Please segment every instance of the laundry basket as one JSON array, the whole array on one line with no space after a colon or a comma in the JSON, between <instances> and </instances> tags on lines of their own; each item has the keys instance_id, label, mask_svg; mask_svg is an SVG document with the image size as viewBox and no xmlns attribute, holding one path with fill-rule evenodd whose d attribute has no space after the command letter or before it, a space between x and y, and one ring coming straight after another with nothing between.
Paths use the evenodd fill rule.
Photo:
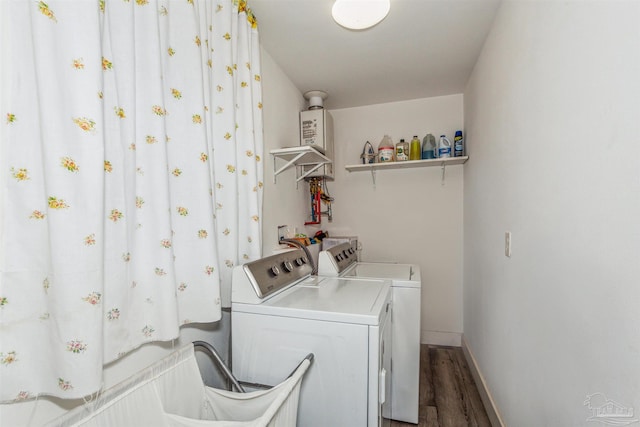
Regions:
<instances>
[{"instance_id":1,"label":"laundry basket","mask_svg":"<svg viewBox=\"0 0 640 427\"><path fill-rule=\"evenodd\" d=\"M195 356L193 345L189 344L126 380L102 392L96 400L79 407L52 421L49 426L71 426L96 427L100 426L171 427L205 426L218 427L260 426L279 427L296 427L298 400L301 381L314 356L308 355L287 379L271 389L245 393L221 390L205 386L202 380Z\"/></svg>"}]
</instances>

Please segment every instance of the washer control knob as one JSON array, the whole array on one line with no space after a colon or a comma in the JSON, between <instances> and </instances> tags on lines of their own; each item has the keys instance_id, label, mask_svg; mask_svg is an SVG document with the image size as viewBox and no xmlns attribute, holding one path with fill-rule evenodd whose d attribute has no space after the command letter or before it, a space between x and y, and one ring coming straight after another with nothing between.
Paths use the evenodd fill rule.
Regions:
<instances>
[{"instance_id":1,"label":"washer control knob","mask_svg":"<svg viewBox=\"0 0 640 427\"><path fill-rule=\"evenodd\" d=\"M294 267L290 260L288 260L283 262L283 267L286 272L290 272L293 271Z\"/></svg>"},{"instance_id":2,"label":"washer control knob","mask_svg":"<svg viewBox=\"0 0 640 427\"><path fill-rule=\"evenodd\" d=\"M355 252L353 248L349 248L348 250L349 254L353 254Z\"/></svg>"},{"instance_id":3,"label":"washer control knob","mask_svg":"<svg viewBox=\"0 0 640 427\"><path fill-rule=\"evenodd\" d=\"M350 257L349 256L348 252L346 251L348 250L344 250L343 253L346 258Z\"/></svg>"},{"instance_id":4,"label":"washer control knob","mask_svg":"<svg viewBox=\"0 0 640 427\"><path fill-rule=\"evenodd\" d=\"M302 266L304 263L302 259L303 258L297 258L295 261L296 265L298 266Z\"/></svg>"},{"instance_id":5,"label":"washer control knob","mask_svg":"<svg viewBox=\"0 0 640 427\"><path fill-rule=\"evenodd\" d=\"M280 271L278 267L274 265L274 266L271 267L269 271L274 276L278 276L280 273Z\"/></svg>"}]
</instances>

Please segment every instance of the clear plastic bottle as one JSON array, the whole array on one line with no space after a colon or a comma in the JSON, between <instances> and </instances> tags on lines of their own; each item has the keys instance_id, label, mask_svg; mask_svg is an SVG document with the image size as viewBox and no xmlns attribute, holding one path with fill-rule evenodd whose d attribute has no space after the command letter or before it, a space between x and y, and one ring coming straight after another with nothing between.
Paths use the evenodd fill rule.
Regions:
<instances>
[{"instance_id":1,"label":"clear plastic bottle","mask_svg":"<svg viewBox=\"0 0 640 427\"><path fill-rule=\"evenodd\" d=\"M422 145L422 159L432 159L436 158L437 152L436 141L433 135L429 133L424 137Z\"/></svg>"},{"instance_id":2,"label":"clear plastic bottle","mask_svg":"<svg viewBox=\"0 0 640 427\"><path fill-rule=\"evenodd\" d=\"M394 156L395 148L392 140L389 135L384 135L378 147L378 162L382 163L387 162L394 162Z\"/></svg>"},{"instance_id":3,"label":"clear plastic bottle","mask_svg":"<svg viewBox=\"0 0 640 427\"><path fill-rule=\"evenodd\" d=\"M420 141L417 136L418 135L414 135L410 145L409 158L409 160L420 160L421 158L421 146Z\"/></svg>"},{"instance_id":4,"label":"clear plastic bottle","mask_svg":"<svg viewBox=\"0 0 640 427\"><path fill-rule=\"evenodd\" d=\"M396 157L396 161L405 161L409 160L409 143L405 142L405 140L400 138L400 142L396 144L395 153Z\"/></svg>"},{"instance_id":5,"label":"clear plastic bottle","mask_svg":"<svg viewBox=\"0 0 640 427\"><path fill-rule=\"evenodd\" d=\"M438 145L438 158L447 158L451 157L451 143L445 135L441 135L440 138Z\"/></svg>"}]
</instances>

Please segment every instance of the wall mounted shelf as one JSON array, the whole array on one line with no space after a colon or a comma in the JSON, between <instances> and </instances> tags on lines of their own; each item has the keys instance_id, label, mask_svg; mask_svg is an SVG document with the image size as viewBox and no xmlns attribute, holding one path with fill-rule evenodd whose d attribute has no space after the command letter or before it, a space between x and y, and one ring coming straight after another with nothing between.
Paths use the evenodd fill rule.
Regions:
<instances>
[{"instance_id":1,"label":"wall mounted shelf","mask_svg":"<svg viewBox=\"0 0 640 427\"><path fill-rule=\"evenodd\" d=\"M464 156L460 157L454 157L438 159L419 160L395 162L391 162L367 164L362 164L346 165L345 169L350 172L371 171L373 182L375 186L375 174L377 170L405 169L440 166L442 169L442 181L444 186L445 168L448 165L462 165L468 160L468 156Z\"/></svg>"},{"instance_id":2,"label":"wall mounted shelf","mask_svg":"<svg viewBox=\"0 0 640 427\"><path fill-rule=\"evenodd\" d=\"M276 176L292 167L299 166L296 170L296 182L301 181L319 169L322 165L332 163L332 161L323 154L314 148L309 146L302 146L298 147L290 147L270 150L270 154L274 157L274 184L276 181ZM285 164L278 169L276 166L276 159L284 160ZM310 166L308 169L301 166Z\"/></svg>"},{"instance_id":3,"label":"wall mounted shelf","mask_svg":"<svg viewBox=\"0 0 640 427\"><path fill-rule=\"evenodd\" d=\"M346 165L345 169L350 172L383 170L396 169L402 169L426 167L453 165L463 164L468 160L468 156L461 157L455 157L440 159L419 160L395 162L391 162L367 164Z\"/></svg>"}]
</instances>

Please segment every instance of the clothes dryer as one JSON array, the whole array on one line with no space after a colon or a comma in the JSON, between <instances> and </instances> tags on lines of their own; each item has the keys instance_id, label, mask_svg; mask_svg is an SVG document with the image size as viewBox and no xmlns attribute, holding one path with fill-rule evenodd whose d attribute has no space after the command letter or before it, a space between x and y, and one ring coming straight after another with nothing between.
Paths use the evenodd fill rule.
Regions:
<instances>
[{"instance_id":1,"label":"clothes dryer","mask_svg":"<svg viewBox=\"0 0 640 427\"><path fill-rule=\"evenodd\" d=\"M374 263L357 261L357 247L352 243L344 243L319 252L318 267L318 275L322 276L361 279L383 279L392 281L392 299L394 307L392 315L392 355L393 377L391 381L391 416L394 420L418 424L420 361L421 269L417 264Z\"/></svg>"}]
</instances>

